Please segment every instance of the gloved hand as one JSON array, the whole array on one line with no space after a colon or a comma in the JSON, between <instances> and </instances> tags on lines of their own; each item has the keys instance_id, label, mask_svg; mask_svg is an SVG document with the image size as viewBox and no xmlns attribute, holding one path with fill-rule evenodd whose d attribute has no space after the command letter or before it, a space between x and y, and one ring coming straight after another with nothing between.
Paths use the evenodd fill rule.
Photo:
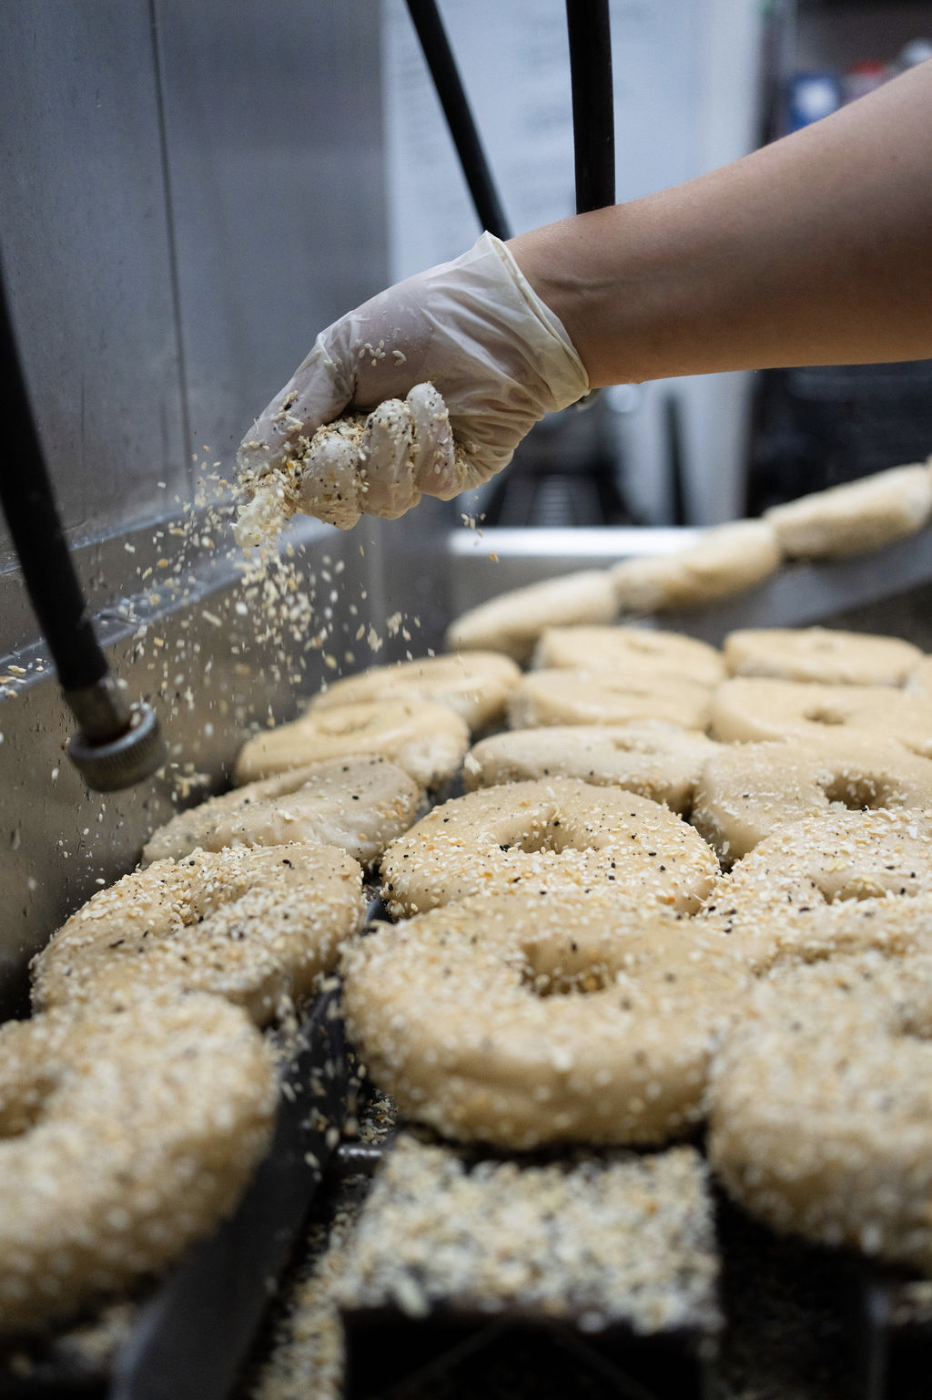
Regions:
<instances>
[{"instance_id":1,"label":"gloved hand","mask_svg":"<svg viewBox=\"0 0 932 1400\"><path fill-rule=\"evenodd\" d=\"M250 490L268 474L291 465L287 495L291 506L346 528L357 521L360 511L393 519L418 502L422 491L445 500L482 483L510 461L516 446L535 421L584 397L589 388L587 374L560 321L536 295L503 242L486 232L467 253L387 289L322 332L308 357L261 415L239 450L236 464ZM342 420L310 441L319 426L331 423L346 410L369 414L368 420Z\"/></svg>"}]
</instances>

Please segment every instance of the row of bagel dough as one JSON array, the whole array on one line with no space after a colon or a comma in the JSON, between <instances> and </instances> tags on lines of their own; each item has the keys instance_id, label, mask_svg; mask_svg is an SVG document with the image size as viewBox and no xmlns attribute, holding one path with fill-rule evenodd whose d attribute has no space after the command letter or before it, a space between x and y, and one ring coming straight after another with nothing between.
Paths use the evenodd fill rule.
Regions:
<instances>
[{"instance_id":1,"label":"row of bagel dough","mask_svg":"<svg viewBox=\"0 0 932 1400\"><path fill-rule=\"evenodd\" d=\"M778 822L827 809L832 802L858 807L932 806L932 662L907 641L819 629L733 632L721 652L695 639L634 627L548 628L537 647L538 667L525 674L507 657L479 652L420 659L342 679L314 698L300 719L254 737L242 749L235 772L242 788L177 818L145 848L148 859L231 838L229 822L258 821L256 802L269 802L279 840L296 831L292 820L318 801L293 766L368 750L409 772L423 787L440 794L460 772L465 790L545 777L568 777L635 791L688 816L726 864L746 853ZM470 741L507 721L512 728ZM372 852L351 848L367 864Z\"/></svg>"},{"instance_id":2,"label":"row of bagel dough","mask_svg":"<svg viewBox=\"0 0 932 1400\"><path fill-rule=\"evenodd\" d=\"M485 1136L511 1147L556 1139L655 1141L679 1134L705 1114L710 1050L749 979L752 963L712 921L700 927L701 909L715 906L721 875L709 845L671 809L615 785L597 795L582 777L549 777L471 793L415 819L424 801L423 783L380 754L347 754L289 773L278 773L174 819L147 847L148 866L91 899L59 932L33 965L35 1018L3 1032L8 1046L19 1036L30 1050L7 1058L15 1080L27 1058L42 1080L70 1085L73 1039L107 1034L119 1049L100 1057L108 1075L136 1060L132 1008L157 985L165 996L168 1020L210 995L210 1018L239 1015L238 1035L273 1017L282 1000L306 993L344 955L351 1022L381 1074L408 1112L456 1136ZM514 1078L491 1041L480 1072L438 1074L438 1052L411 1036L399 1069L397 1039L372 1030L365 989L386 938L393 967L406 938L418 946L421 919L467 917L469 902L504 888L510 901L497 916L507 963L515 970L516 934L524 927L518 1001L540 1018L528 1076ZM38 1218L0 1246L0 1259L19 1259L18 1269L0 1270L0 1315L6 1327L61 1313L91 1291L153 1267L225 1208L245 1179L267 1131L274 1092L264 1060L264 1073L253 1072L254 1151L240 1151L235 1172L221 1150L223 1194L177 1227L164 1194L150 1233L163 1243L156 1251L139 1225L153 1208L150 1183L113 1195L114 1172L92 1156L96 1195L81 1213L67 1179L58 1192L96 1265L75 1248L51 1255L61 1224L40 1231ZM594 1007L593 999L551 994L572 990L610 992L607 1012L626 1029L627 1051L608 1041L606 1063L582 1075L571 1037L560 1050L548 1018ZM363 868L386 849L382 880L393 913L407 922L361 941ZM455 691L484 697L469 716L476 727L492 724L486 679L462 675L478 658L438 658L414 664L412 671L459 669ZM40 1098L45 1118L73 1128L67 1087L40 1093L33 1083L31 1104ZM49 1168L46 1144L27 1131L18 1147ZM97 1111L78 1116L88 1140L105 1140ZM423 757L434 745L423 709L416 713ZM186 827L195 853L164 851ZM144 1127L129 1119L151 1158L152 1113ZM35 1160L26 1158L14 1180L31 1180ZM619 947L606 964L605 926ZM410 1063L428 1071L410 1082ZM684 741L701 737L663 726ZM684 923L700 936L684 944ZM671 1014L683 1033L670 1039ZM462 1104L450 1085L467 1086ZM405 701L413 710L438 701ZM430 763L420 777L440 777ZM397 1031L398 1005L388 1015Z\"/></svg>"},{"instance_id":3,"label":"row of bagel dough","mask_svg":"<svg viewBox=\"0 0 932 1400\"><path fill-rule=\"evenodd\" d=\"M607 624L619 617L648 616L671 610L701 607L747 591L771 577L787 561L819 561L852 558L920 532L932 519L932 456L927 462L895 467L773 507L759 519L740 520L705 529L697 542L665 555L626 559L608 569L578 571L505 592L459 616L447 629L448 650L497 649L523 662L529 659L543 630L553 625Z\"/></svg>"},{"instance_id":4,"label":"row of bagel dough","mask_svg":"<svg viewBox=\"0 0 932 1400\"><path fill-rule=\"evenodd\" d=\"M763 1176L752 1149L758 1138L719 1106L733 1080L710 1065L761 1063L743 1051L729 1060L722 1049L749 975L766 976L773 985L756 991L755 1018L771 1003L786 1021L797 979L830 1002L836 980L855 984L869 1009L878 956L888 977L920 978L931 907L912 867L928 868L929 826L918 808L930 805L922 780L911 794L891 792L876 770L883 758L911 769L904 782L918 778L914 759L892 741L877 743L868 723L846 728L835 767L848 759L840 775L817 745L807 759L821 758L823 813L795 830L797 865L820 853L800 880L790 920L785 877L793 862L785 809L778 823L781 881L777 896L763 894L758 880L771 856L765 842L756 865L739 861L731 875L716 876L682 827L628 796L603 826L607 793L594 806L576 779L521 782L504 798L481 791L438 807L388 854L383 870L391 911L406 920L349 947L343 959L351 1024L381 1083L397 1096L405 1112L455 1138L490 1137L501 1145L523 1148L554 1139L657 1141L679 1134L713 1109L713 1156L735 1193L774 1224L914 1261L930 1259L928 1233L906 1228L923 1190L905 1191L916 1164L891 1163L883 1147L897 1114L856 1124L856 1181L829 1170L827 1195L812 1181L841 1150L831 1134L815 1127L806 1144L784 1131L795 1119L801 1086L787 1075L777 1135L815 1162L799 1189L798 1210L772 1189L774 1173L801 1170L789 1151L771 1153L771 1174ZM923 666L922 653L891 639L851 638L814 631L783 639L791 652L826 654L848 683L885 681L886 700ZM794 742L727 746L665 726L681 745L699 740L734 758L762 749L798 750ZM902 1049L902 1031L875 1008L884 1033L869 1043L885 1061L891 1044ZM370 674L381 686L435 669L424 662ZM475 842L483 856L464 877L454 858ZM472 1030L476 1004L499 1006L501 1012ZM832 973L810 973L804 965L831 955ZM469 658L437 658L437 671L467 665ZM851 758L852 728L861 730L862 749ZM514 1029L512 1055L501 1043L505 1025ZM736 916L736 895L745 889L744 924ZM340 686L318 710L338 709ZM842 810L846 805L884 808L869 814ZM772 665L774 638L759 638ZM851 1211L851 1196L874 1204ZM490 723L490 715L471 713L473 724ZM563 738L550 728L538 735L546 741ZM634 877L638 908L628 906ZM853 836L857 860L845 857Z\"/></svg>"},{"instance_id":5,"label":"row of bagel dough","mask_svg":"<svg viewBox=\"0 0 932 1400\"><path fill-rule=\"evenodd\" d=\"M295 841L282 845L238 846L156 861L97 893L65 922L31 963L33 1015L0 1026L0 1335L46 1328L164 1269L234 1209L271 1141L280 1090L280 1056L261 1030L316 987L321 973L336 966L342 941L360 931L366 914L362 867L341 848Z\"/></svg>"}]
</instances>

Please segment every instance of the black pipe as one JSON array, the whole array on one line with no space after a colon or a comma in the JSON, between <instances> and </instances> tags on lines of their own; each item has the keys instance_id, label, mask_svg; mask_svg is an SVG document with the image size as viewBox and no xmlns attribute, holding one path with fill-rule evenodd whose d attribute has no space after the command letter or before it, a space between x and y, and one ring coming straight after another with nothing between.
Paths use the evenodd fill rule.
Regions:
<instances>
[{"instance_id":1,"label":"black pipe","mask_svg":"<svg viewBox=\"0 0 932 1400\"><path fill-rule=\"evenodd\" d=\"M0 499L17 552L30 598L63 688L82 689L98 682L107 672L107 662L97 640L64 535L37 432L18 355L9 306L0 274L0 380L3 384L6 404L0 458Z\"/></svg>"},{"instance_id":2,"label":"black pipe","mask_svg":"<svg viewBox=\"0 0 932 1400\"><path fill-rule=\"evenodd\" d=\"M102 791L122 789L153 774L168 756L155 711L146 703L129 704L110 670L95 633L89 610L67 545L40 442L19 357L9 304L0 267L0 381L6 390L4 431L0 448L0 499L19 558L26 587L50 652L66 700L78 722L80 731L70 739L66 751L89 787Z\"/></svg>"},{"instance_id":3,"label":"black pipe","mask_svg":"<svg viewBox=\"0 0 932 1400\"><path fill-rule=\"evenodd\" d=\"M611 44L608 0L566 0L571 76L577 213L583 213L615 204L615 162Z\"/></svg>"},{"instance_id":4,"label":"black pipe","mask_svg":"<svg viewBox=\"0 0 932 1400\"><path fill-rule=\"evenodd\" d=\"M681 401L675 393L669 393L663 401L664 423L668 457L668 475L670 494L671 523L676 526L686 526L689 522L686 493L684 452Z\"/></svg>"},{"instance_id":5,"label":"black pipe","mask_svg":"<svg viewBox=\"0 0 932 1400\"><path fill-rule=\"evenodd\" d=\"M503 240L509 239L511 234L473 118L466 95L435 0L407 0L408 10L439 98L481 226Z\"/></svg>"}]
</instances>

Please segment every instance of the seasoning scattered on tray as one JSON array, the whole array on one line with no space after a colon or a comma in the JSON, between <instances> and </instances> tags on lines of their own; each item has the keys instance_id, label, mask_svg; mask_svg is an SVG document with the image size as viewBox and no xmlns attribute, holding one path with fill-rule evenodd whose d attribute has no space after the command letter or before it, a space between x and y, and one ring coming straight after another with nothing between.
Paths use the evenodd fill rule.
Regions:
<instances>
[{"instance_id":1,"label":"seasoning scattered on tray","mask_svg":"<svg viewBox=\"0 0 932 1400\"><path fill-rule=\"evenodd\" d=\"M494 1313L508 1308L553 1319L576 1320L582 1330L595 1331L623 1322L642 1335L678 1328L707 1332L718 1330L717 1261L707 1170L698 1152L688 1145L650 1156L619 1152L596 1157L575 1155L558 1163L528 1166L514 1160L473 1161L465 1154L403 1135L387 1157L362 1211L335 1294L343 1310L394 1307L413 1318L424 1317L439 1305Z\"/></svg>"}]
</instances>

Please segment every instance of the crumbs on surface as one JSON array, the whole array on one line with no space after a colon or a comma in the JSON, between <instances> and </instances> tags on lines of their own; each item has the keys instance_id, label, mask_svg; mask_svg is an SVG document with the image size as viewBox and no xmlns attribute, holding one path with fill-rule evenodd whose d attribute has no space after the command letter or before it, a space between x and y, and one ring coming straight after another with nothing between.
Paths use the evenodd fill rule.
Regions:
<instances>
[{"instance_id":1,"label":"crumbs on surface","mask_svg":"<svg viewBox=\"0 0 932 1400\"><path fill-rule=\"evenodd\" d=\"M427 1315L438 1303L491 1312L513 1308L553 1318L576 1319L583 1330L595 1331L621 1321L643 1335L680 1327L714 1332L721 1325L716 1290L718 1267L707 1169L694 1147L679 1147L654 1155L615 1152L595 1158L579 1152L559 1163L530 1167L515 1160L471 1162L467 1154L402 1135L389 1154L367 1200L349 1246L335 1296L344 1310L392 1305L413 1319Z\"/></svg>"}]
</instances>

